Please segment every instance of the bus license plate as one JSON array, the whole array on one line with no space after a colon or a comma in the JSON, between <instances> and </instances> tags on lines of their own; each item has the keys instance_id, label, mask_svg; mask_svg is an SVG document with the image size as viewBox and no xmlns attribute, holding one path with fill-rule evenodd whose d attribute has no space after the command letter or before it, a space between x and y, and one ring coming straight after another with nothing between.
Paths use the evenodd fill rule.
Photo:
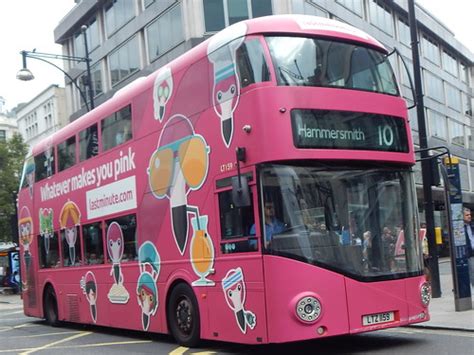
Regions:
<instances>
[{"instance_id":1,"label":"bus license plate","mask_svg":"<svg viewBox=\"0 0 474 355\"><path fill-rule=\"evenodd\" d=\"M385 313L372 314L363 316L363 325L366 326L394 321L394 312L383 312Z\"/></svg>"}]
</instances>

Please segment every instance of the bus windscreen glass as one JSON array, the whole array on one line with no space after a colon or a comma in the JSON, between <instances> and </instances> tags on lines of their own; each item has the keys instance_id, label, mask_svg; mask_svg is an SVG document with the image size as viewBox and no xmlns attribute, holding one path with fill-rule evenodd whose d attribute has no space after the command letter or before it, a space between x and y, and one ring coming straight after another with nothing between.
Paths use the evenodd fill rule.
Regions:
<instances>
[{"instance_id":1,"label":"bus windscreen glass","mask_svg":"<svg viewBox=\"0 0 474 355\"><path fill-rule=\"evenodd\" d=\"M321 266L361 280L372 281L404 277L421 273L422 267L419 241L414 227L417 223L416 202L412 173L409 169L397 170L386 168L368 167L322 166L265 165L260 174L262 194L265 204L271 202L274 209L272 219L280 222L284 227L276 229L265 228L265 238L268 242L267 249L270 253ZM264 215L266 226L270 223Z\"/></svg>"},{"instance_id":2,"label":"bus windscreen glass","mask_svg":"<svg viewBox=\"0 0 474 355\"><path fill-rule=\"evenodd\" d=\"M331 87L367 91L399 96L399 91L395 76L386 55L373 49L350 43L339 42L314 38L300 37L273 37L265 37L270 50L278 84L284 86L308 86Z\"/></svg>"},{"instance_id":3,"label":"bus windscreen glass","mask_svg":"<svg viewBox=\"0 0 474 355\"><path fill-rule=\"evenodd\" d=\"M402 118L384 115L345 111L307 110L296 109L291 111L293 139L296 148L342 149L349 149L400 152L409 152L406 128Z\"/></svg>"}]
</instances>

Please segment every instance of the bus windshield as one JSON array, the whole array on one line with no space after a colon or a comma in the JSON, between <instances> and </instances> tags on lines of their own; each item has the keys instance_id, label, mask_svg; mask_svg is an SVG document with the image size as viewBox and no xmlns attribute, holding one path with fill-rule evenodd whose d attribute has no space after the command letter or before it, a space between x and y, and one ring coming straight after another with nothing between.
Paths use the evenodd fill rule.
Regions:
<instances>
[{"instance_id":1,"label":"bus windshield","mask_svg":"<svg viewBox=\"0 0 474 355\"><path fill-rule=\"evenodd\" d=\"M375 92L399 96L399 91L393 71L386 55L375 50L354 44L313 38L312 37L265 37L270 50L277 79L279 85L288 86L311 86L345 88Z\"/></svg>"},{"instance_id":2,"label":"bus windshield","mask_svg":"<svg viewBox=\"0 0 474 355\"><path fill-rule=\"evenodd\" d=\"M264 243L269 253L299 260L324 267L360 280L373 281L419 275L422 269L420 246L415 228L417 224L416 199L410 169L400 170L372 167L365 169L346 167L332 168L312 166L266 165L261 169L260 180L264 210Z\"/></svg>"}]
</instances>

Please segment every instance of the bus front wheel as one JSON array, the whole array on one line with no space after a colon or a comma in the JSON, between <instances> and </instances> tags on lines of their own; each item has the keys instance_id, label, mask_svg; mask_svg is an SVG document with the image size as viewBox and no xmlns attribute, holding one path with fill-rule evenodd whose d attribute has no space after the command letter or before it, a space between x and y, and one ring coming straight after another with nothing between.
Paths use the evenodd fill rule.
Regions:
<instances>
[{"instance_id":1,"label":"bus front wheel","mask_svg":"<svg viewBox=\"0 0 474 355\"><path fill-rule=\"evenodd\" d=\"M56 296L53 288L50 285L45 291L43 301L43 307L44 317L48 325L53 326L59 326L58 313L58 309Z\"/></svg>"},{"instance_id":2,"label":"bus front wheel","mask_svg":"<svg viewBox=\"0 0 474 355\"><path fill-rule=\"evenodd\" d=\"M176 342L183 346L192 347L196 346L199 342L200 338L200 318L197 300L191 287L184 283L181 283L175 286L171 292L167 306L167 314L169 329Z\"/></svg>"}]
</instances>

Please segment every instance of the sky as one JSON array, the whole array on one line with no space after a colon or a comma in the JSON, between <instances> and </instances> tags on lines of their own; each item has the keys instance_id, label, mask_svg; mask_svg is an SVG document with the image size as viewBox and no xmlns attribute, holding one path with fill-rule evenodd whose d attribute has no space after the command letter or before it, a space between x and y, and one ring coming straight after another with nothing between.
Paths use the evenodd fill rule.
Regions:
<instances>
[{"instance_id":1,"label":"sky","mask_svg":"<svg viewBox=\"0 0 474 355\"><path fill-rule=\"evenodd\" d=\"M36 49L37 52L61 54L61 46L54 43L54 30L61 20L75 4L73 0L0 0L0 48L2 56L0 68L0 94L6 101L6 108L10 110L20 103L29 101L53 83L64 87L64 77L61 71L45 63L35 59L28 59L27 65L35 76L35 80L24 82L16 79L17 72L21 69L22 63L20 51ZM474 37L472 28L472 17L474 13L474 0L415 0L435 16L452 31L457 39L474 53ZM53 60L56 65L62 66L62 60ZM24 17L20 21L19 13Z\"/></svg>"}]
</instances>

